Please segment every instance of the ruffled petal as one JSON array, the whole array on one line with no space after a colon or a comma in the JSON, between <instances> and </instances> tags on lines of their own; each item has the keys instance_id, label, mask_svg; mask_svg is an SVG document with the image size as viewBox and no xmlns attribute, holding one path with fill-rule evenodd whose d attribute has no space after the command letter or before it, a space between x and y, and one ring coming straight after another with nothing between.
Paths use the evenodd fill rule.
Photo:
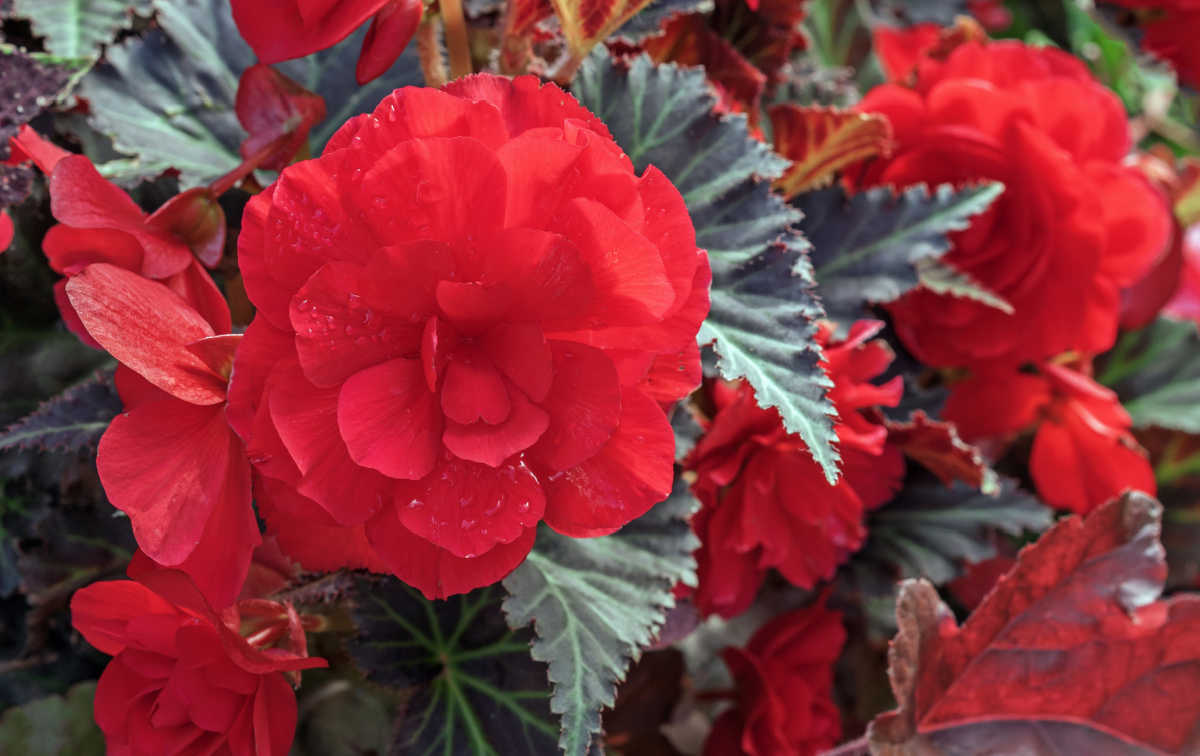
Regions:
<instances>
[{"instance_id":1,"label":"ruffled petal","mask_svg":"<svg viewBox=\"0 0 1200 756\"><path fill-rule=\"evenodd\" d=\"M391 478L420 479L432 470L441 447L442 418L435 395L428 390L420 360L397 359L357 372L341 387L337 404L337 426L351 458L358 464L379 471Z\"/></svg>"},{"instance_id":2,"label":"ruffled petal","mask_svg":"<svg viewBox=\"0 0 1200 756\"><path fill-rule=\"evenodd\" d=\"M545 509L545 498L540 481L521 460L515 460L493 467L447 456L442 459L434 470L422 480L399 485L396 490L396 513L404 528L458 557L469 558L483 554L497 545L512 542L539 522Z\"/></svg>"},{"instance_id":3,"label":"ruffled petal","mask_svg":"<svg viewBox=\"0 0 1200 756\"><path fill-rule=\"evenodd\" d=\"M530 456L537 464L553 473L569 469L597 453L615 432L621 417L621 395L615 366L600 350L572 342L550 341L554 364L554 383L541 406L550 416L549 426L537 444L530 449Z\"/></svg>"},{"instance_id":4,"label":"ruffled petal","mask_svg":"<svg viewBox=\"0 0 1200 756\"><path fill-rule=\"evenodd\" d=\"M674 434L664 412L654 400L636 389L627 389L622 395L620 424L608 441L594 456L560 474L550 476L545 483L548 501L545 521L557 531L571 537L591 537L612 533L643 514L670 494L673 478Z\"/></svg>"}]
</instances>

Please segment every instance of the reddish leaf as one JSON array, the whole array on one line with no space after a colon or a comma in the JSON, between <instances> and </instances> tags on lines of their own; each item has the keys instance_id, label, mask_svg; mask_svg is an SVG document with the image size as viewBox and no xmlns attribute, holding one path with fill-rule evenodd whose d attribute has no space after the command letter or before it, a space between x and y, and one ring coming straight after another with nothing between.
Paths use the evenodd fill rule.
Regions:
<instances>
[{"instance_id":1,"label":"reddish leaf","mask_svg":"<svg viewBox=\"0 0 1200 756\"><path fill-rule=\"evenodd\" d=\"M1188 595L1158 601L1167 570L1160 541L1161 505L1143 494L1130 493L1099 508L1086 518L1066 518L1019 554L1017 562L960 628L929 582L903 582L897 606L898 633L889 649L889 677L900 708L876 717L869 730L872 752L878 756L937 756L941 754L1019 753L1031 756L1090 753L1117 756L1193 753L1200 711L1200 598Z\"/></svg>"},{"instance_id":2,"label":"reddish leaf","mask_svg":"<svg viewBox=\"0 0 1200 756\"><path fill-rule=\"evenodd\" d=\"M651 0L550 0L559 18L571 55L581 61L595 45L607 37L648 4Z\"/></svg>"},{"instance_id":3,"label":"reddish leaf","mask_svg":"<svg viewBox=\"0 0 1200 756\"><path fill-rule=\"evenodd\" d=\"M549 0L509 0L508 14L506 18L507 35L525 36L529 34L537 23L553 14L554 10Z\"/></svg>"},{"instance_id":4,"label":"reddish leaf","mask_svg":"<svg viewBox=\"0 0 1200 756\"><path fill-rule=\"evenodd\" d=\"M775 151L792 161L793 165L775 183L775 188L790 198L800 193L831 184L835 173L849 165L874 156L887 154L892 136L890 123L882 115L859 113L824 107L802 107L781 103L770 108L768 112L772 125Z\"/></svg>"},{"instance_id":5,"label":"reddish leaf","mask_svg":"<svg viewBox=\"0 0 1200 756\"><path fill-rule=\"evenodd\" d=\"M761 96L766 86L767 77L742 56L733 45L710 28L705 14L688 14L675 17L664 28L661 34L643 41L643 48L656 62L674 62L689 66L703 65L709 79L734 101L726 106L738 104L753 117L757 114Z\"/></svg>"},{"instance_id":6,"label":"reddish leaf","mask_svg":"<svg viewBox=\"0 0 1200 756\"><path fill-rule=\"evenodd\" d=\"M270 150L270 155L259 164L263 169L282 170L305 144L312 126L326 116L324 99L261 62L244 71L239 82L235 105L238 120L249 135L239 149L243 158L248 159L261 151Z\"/></svg>"},{"instance_id":7,"label":"reddish leaf","mask_svg":"<svg viewBox=\"0 0 1200 756\"><path fill-rule=\"evenodd\" d=\"M963 441L952 423L931 419L923 410L917 410L907 422L882 420L888 430L888 444L896 446L909 458L919 463L938 476L948 486L956 480L963 482L986 493L992 493L997 487L996 475L988 466L977 448Z\"/></svg>"}]
</instances>

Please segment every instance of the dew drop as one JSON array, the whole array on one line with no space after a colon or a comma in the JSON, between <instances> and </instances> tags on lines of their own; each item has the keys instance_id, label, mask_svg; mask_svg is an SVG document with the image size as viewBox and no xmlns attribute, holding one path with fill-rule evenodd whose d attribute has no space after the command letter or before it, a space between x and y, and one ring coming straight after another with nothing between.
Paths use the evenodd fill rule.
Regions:
<instances>
[{"instance_id":1,"label":"dew drop","mask_svg":"<svg viewBox=\"0 0 1200 756\"><path fill-rule=\"evenodd\" d=\"M460 522L460 526L462 530L467 531L471 530L476 525L476 521L471 519L464 519Z\"/></svg>"},{"instance_id":2,"label":"dew drop","mask_svg":"<svg viewBox=\"0 0 1200 756\"><path fill-rule=\"evenodd\" d=\"M424 502L421 499L414 498L408 502L408 508L414 510L419 509L424 506Z\"/></svg>"},{"instance_id":3,"label":"dew drop","mask_svg":"<svg viewBox=\"0 0 1200 756\"><path fill-rule=\"evenodd\" d=\"M531 502L528 500L523 500L517 507L518 511L524 513L530 511L531 506Z\"/></svg>"}]
</instances>

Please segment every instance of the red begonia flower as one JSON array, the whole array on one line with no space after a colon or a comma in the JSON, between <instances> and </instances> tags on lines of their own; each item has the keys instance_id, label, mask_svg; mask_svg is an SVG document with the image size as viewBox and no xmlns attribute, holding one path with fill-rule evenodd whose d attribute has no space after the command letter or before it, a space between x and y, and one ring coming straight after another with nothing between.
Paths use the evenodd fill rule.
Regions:
<instances>
[{"instance_id":1,"label":"red begonia flower","mask_svg":"<svg viewBox=\"0 0 1200 756\"><path fill-rule=\"evenodd\" d=\"M251 46L262 63L271 64L307 55L331 47L346 38L368 19L375 19L365 38L356 70L357 83L364 84L385 72L400 55L416 31L423 9L422 0L231 0L233 18L243 38Z\"/></svg>"},{"instance_id":2,"label":"red begonia flower","mask_svg":"<svg viewBox=\"0 0 1200 756\"><path fill-rule=\"evenodd\" d=\"M222 608L235 600L260 537L251 502L250 467L241 441L229 426L225 416L226 386L239 336L215 333L209 322L166 286L115 266L97 262L70 279L65 291L88 332L121 363L117 383L126 411L114 419L100 441L97 462L100 479L112 504L129 515L134 534L142 550L160 564L177 567L191 576L212 604Z\"/></svg>"},{"instance_id":3,"label":"red begonia flower","mask_svg":"<svg viewBox=\"0 0 1200 756\"><path fill-rule=\"evenodd\" d=\"M279 171L287 165L306 144L312 126L326 117L326 110L323 98L311 92L267 65L260 63L245 70L240 78L235 103L235 111L239 121L249 135L240 147L241 156L247 160L261 151L269 151L269 155L258 163L263 169Z\"/></svg>"},{"instance_id":4,"label":"red begonia flower","mask_svg":"<svg viewBox=\"0 0 1200 756\"><path fill-rule=\"evenodd\" d=\"M737 686L737 704L718 717L705 744L703 756L814 756L833 746L841 736L840 712L832 697L834 664L839 656L846 637L839 613L826 609L822 602L813 606L789 612L774 618L757 631L745 648L728 647L721 654Z\"/></svg>"},{"instance_id":5,"label":"red begonia flower","mask_svg":"<svg viewBox=\"0 0 1200 756\"><path fill-rule=\"evenodd\" d=\"M602 123L561 90L533 79L479 75L458 80L443 90L404 88L341 128L318 159L293 164L247 206L238 252L247 293L259 310L238 352L230 393L230 417L263 478L262 510L284 549L307 567L381 566L435 598L494 582L515 567L530 549L539 520L576 538L613 532L668 495L672 482L673 436L660 402L677 400L695 385L666 374L699 376L695 335L708 307L709 268L679 192L653 167L638 178Z\"/></svg>"},{"instance_id":6,"label":"red begonia flower","mask_svg":"<svg viewBox=\"0 0 1200 756\"><path fill-rule=\"evenodd\" d=\"M1163 309L1163 313L1174 318L1192 320L1200 324L1200 222L1181 230L1180 249L1182 260L1178 288Z\"/></svg>"},{"instance_id":7,"label":"red begonia flower","mask_svg":"<svg viewBox=\"0 0 1200 756\"><path fill-rule=\"evenodd\" d=\"M825 348L824 367L833 383L830 396L840 414L836 429L843 461L842 478L832 487L800 438L787 433L776 409L759 408L750 385L711 384L710 393L716 412L705 433L684 464L698 474L692 489L703 504L692 523L703 544L697 552L699 583L694 600L702 612L733 617L751 604L767 569L776 568L793 584L807 588L831 576L839 564L861 546L864 537L863 512L885 503L898 488L904 473L903 457L898 450L885 444L888 430L859 411L874 406L896 406L903 390L899 376L879 387L869 382L891 363L893 354L883 341L867 342L883 325L876 321L856 322L846 340L830 342L831 328L824 326L817 337Z\"/></svg>"},{"instance_id":8,"label":"red begonia flower","mask_svg":"<svg viewBox=\"0 0 1200 756\"><path fill-rule=\"evenodd\" d=\"M1032 427L1036 429L1030 461L1030 471L1041 499L1052 506L1084 514L1129 488L1155 494L1157 484L1145 453L1130 434L1131 420L1114 393L1083 374L1056 364L1045 364L1038 374L1000 371L981 373L954 385L944 409L944 417L956 423L963 438L969 441L1008 436Z\"/></svg>"},{"instance_id":9,"label":"red begonia flower","mask_svg":"<svg viewBox=\"0 0 1200 756\"><path fill-rule=\"evenodd\" d=\"M917 289L890 307L899 336L920 360L935 367L1040 361L1071 349L1090 355L1107 349L1115 339L1121 289L1134 283L1156 261L1171 237L1171 216L1163 198L1136 169L1121 162L1131 147L1125 112L1117 96L1094 80L1080 61L1061 51L1010 42L966 41L938 60L927 55L918 62L914 88L887 83L871 91L859 106L863 111L883 113L892 123L896 142L890 158L868 163L853 182L856 186L951 182L960 185L983 180L1001 180L1007 189L968 229L951 235L953 246L944 260L970 275L1012 305L1013 314L975 301Z\"/></svg>"},{"instance_id":10,"label":"red begonia flower","mask_svg":"<svg viewBox=\"0 0 1200 756\"><path fill-rule=\"evenodd\" d=\"M43 138L28 125L22 125L17 134L9 140L10 151L9 158L3 162L14 166L28 161L32 161L42 173L48 176L60 160L72 154Z\"/></svg>"},{"instance_id":11,"label":"red begonia flower","mask_svg":"<svg viewBox=\"0 0 1200 756\"><path fill-rule=\"evenodd\" d=\"M182 573L161 569L138 553L128 573L137 580L98 582L76 592L71 600L72 624L96 648L113 656L97 684L93 715L105 736L108 753L117 756L157 756L168 753L253 754L257 756L286 756L294 736L297 714L295 695L286 673L328 665L322 658L308 658L299 618L290 607L264 601L248 602L221 615L211 609ZM239 633L239 625L260 628L267 608L272 608L274 625L245 639Z\"/></svg>"}]
</instances>

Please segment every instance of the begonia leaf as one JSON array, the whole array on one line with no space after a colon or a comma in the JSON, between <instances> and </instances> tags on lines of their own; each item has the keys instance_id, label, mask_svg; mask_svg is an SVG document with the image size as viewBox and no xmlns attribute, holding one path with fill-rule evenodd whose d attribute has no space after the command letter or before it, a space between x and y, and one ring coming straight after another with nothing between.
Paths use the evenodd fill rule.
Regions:
<instances>
[{"instance_id":1,"label":"begonia leaf","mask_svg":"<svg viewBox=\"0 0 1200 756\"><path fill-rule=\"evenodd\" d=\"M25 756L103 756L105 749L104 736L92 717L96 682L83 682L73 686L63 695L53 695L7 709L0 721L0 752Z\"/></svg>"},{"instance_id":2,"label":"begonia leaf","mask_svg":"<svg viewBox=\"0 0 1200 756\"><path fill-rule=\"evenodd\" d=\"M754 386L760 404L777 407L788 430L799 434L830 480L836 480L839 457L833 445L832 406L825 394L829 381L819 366L820 350L814 341L815 323L825 313L815 297L806 241L795 229L802 216L771 192L768 180L779 175L787 164L750 136L744 116L718 116L711 113L714 102L702 71L652 63L640 56L625 67L598 53L586 61L575 84L575 94L603 120L639 170L652 163L670 179L682 193L695 225L698 245L708 251L712 269L711 310L698 335L699 343L715 342L718 370L729 380L745 377Z\"/></svg>"},{"instance_id":3,"label":"begonia leaf","mask_svg":"<svg viewBox=\"0 0 1200 756\"><path fill-rule=\"evenodd\" d=\"M88 447L94 447L111 420L121 411L122 405L113 385L111 372L101 372L42 403L34 412L0 432L0 449L75 451Z\"/></svg>"},{"instance_id":4,"label":"begonia leaf","mask_svg":"<svg viewBox=\"0 0 1200 756\"><path fill-rule=\"evenodd\" d=\"M684 482L678 481L670 497L613 535L597 538L574 539L542 527L530 556L503 582L510 595L502 605L511 627L523 627L532 621L536 635L532 650L533 659L549 663L549 676L555 690L549 707L562 717L559 744L566 756L586 754L601 726L601 709L614 704L616 688L630 665L653 640L675 600L671 590L677 582L695 583L695 561L691 553L698 544L686 521L697 507Z\"/></svg>"},{"instance_id":5,"label":"begonia leaf","mask_svg":"<svg viewBox=\"0 0 1200 756\"><path fill-rule=\"evenodd\" d=\"M1001 478L998 492L990 495L959 482L946 486L932 479L910 475L908 484L892 501L867 516L868 540L856 560L884 566L896 577L924 577L939 585L958 576L963 560L976 562L995 556L994 533L1003 533L1013 536L1042 531L1052 523L1052 512L1030 495L1019 490L1013 481Z\"/></svg>"},{"instance_id":6,"label":"begonia leaf","mask_svg":"<svg viewBox=\"0 0 1200 756\"><path fill-rule=\"evenodd\" d=\"M114 148L130 157L99 164L102 174L123 183L133 183L176 168L184 189L208 182L240 164L239 147L246 136L235 115L235 101L240 73L255 63L253 51L243 41L234 25L228 0L151 0L160 28L110 47L103 62L85 77L78 92L90 102L89 123L112 139ZM336 46L310 56L278 65L278 70L324 98L328 116L310 132L311 151L316 154L336 129L353 115L371 110L393 88L421 82L415 51L405 54L388 72L362 88L355 85L354 72L365 27Z\"/></svg>"},{"instance_id":7,"label":"begonia leaf","mask_svg":"<svg viewBox=\"0 0 1200 756\"><path fill-rule=\"evenodd\" d=\"M409 697L400 714L391 753L400 754L476 754L483 756L553 753L557 728L549 709L545 665L529 656L530 630L509 630L498 607L503 593L493 586L445 600L427 600L414 589L390 577L360 579L351 595L354 603L352 615L360 634L347 645L351 656L371 681L403 690Z\"/></svg>"},{"instance_id":8,"label":"begonia leaf","mask_svg":"<svg viewBox=\"0 0 1200 756\"><path fill-rule=\"evenodd\" d=\"M932 472L946 485L950 485L956 480L978 489L983 493L991 495L998 491L998 480L978 449L962 440L953 424L931 418L923 410L917 410L905 421L885 420L888 431L888 444L896 446L909 458L919 463Z\"/></svg>"},{"instance_id":9,"label":"begonia leaf","mask_svg":"<svg viewBox=\"0 0 1200 756\"><path fill-rule=\"evenodd\" d=\"M955 267L943 259L925 258L918 261L916 265L919 286L935 293L973 300L1010 314L1014 312L1012 305L1000 296L986 287L969 274Z\"/></svg>"},{"instance_id":10,"label":"begonia leaf","mask_svg":"<svg viewBox=\"0 0 1200 756\"><path fill-rule=\"evenodd\" d=\"M805 193L795 198L794 204L805 213L801 228L814 248L811 254L819 294L830 317L842 323L861 317L866 304L891 302L919 284L916 265L923 260L940 257L951 248L946 233L963 229L1003 191L1003 185L994 182L956 189L944 184L931 191L923 184L905 189L897 196L889 187L876 188L848 197L839 186Z\"/></svg>"},{"instance_id":11,"label":"begonia leaf","mask_svg":"<svg viewBox=\"0 0 1200 756\"><path fill-rule=\"evenodd\" d=\"M1200 433L1200 335L1194 322L1160 318L1144 328L1122 335L1115 347L1096 364L1097 381L1115 389L1135 428L1158 427L1190 433Z\"/></svg>"},{"instance_id":12,"label":"begonia leaf","mask_svg":"<svg viewBox=\"0 0 1200 756\"><path fill-rule=\"evenodd\" d=\"M150 13L150 0L13 0L11 14L16 17L29 19L35 35L44 37L45 50L57 57L67 59L94 59L99 57L102 46L111 43L121 31L133 25L135 13L147 17Z\"/></svg>"},{"instance_id":13,"label":"begonia leaf","mask_svg":"<svg viewBox=\"0 0 1200 756\"><path fill-rule=\"evenodd\" d=\"M787 103L773 106L768 110L775 151L792 161L791 165L775 183L775 187L789 198L801 193L829 185L838 171L867 158L886 154L891 138L891 128L886 118L880 115L821 107L802 107Z\"/></svg>"},{"instance_id":14,"label":"begonia leaf","mask_svg":"<svg viewBox=\"0 0 1200 756\"><path fill-rule=\"evenodd\" d=\"M1191 693L1200 682L1200 600L1194 594L1159 600L1167 570L1159 537L1162 506L1136 491L1103 505L1086 518L1068 517L1019 554L1016 566L1006 574L960 627L928 581L909 581L902 585L897 607L898 632L889 649L889 677L899 708L876 717L868 730L872 753L884 756L935 756L965 753L1019 753L1031 755L1101 753L1122 756L1191 753L1200 716L1200 700Z\"/></svg>"}]
</instances>

